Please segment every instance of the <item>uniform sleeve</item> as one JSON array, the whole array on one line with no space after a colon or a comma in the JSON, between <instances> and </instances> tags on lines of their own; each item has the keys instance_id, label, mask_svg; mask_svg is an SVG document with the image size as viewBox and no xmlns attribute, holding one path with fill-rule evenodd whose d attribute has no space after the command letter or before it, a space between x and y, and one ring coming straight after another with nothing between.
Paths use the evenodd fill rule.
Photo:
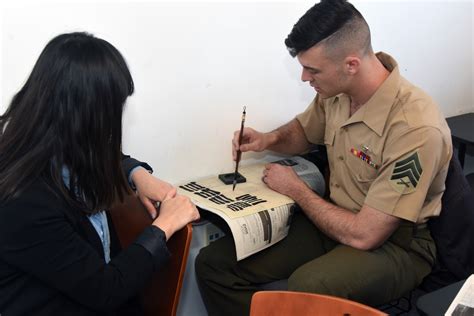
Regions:
<instances>
[{"instance_id":1,"label":"uniform sleeve","mask_svg":"<svg viewBox=\"0 0 474 316\"><path fill-rule=\"evenodd\" d=\"M147 229L138 240L106 264L96 251L78 232L81 226L75 226L52 198L40 191L31 196L31 200L21 199L11 202L0 209L0 259L26 274L57 290L71 299L93 310L104 311L115 309L137 294L145 285L154 271L169 258L164 233L157 228L151 227Z\"/></svg>"},{"instance_id":2,"label":"uniform sleeve","mask_svg":"<svg viewBox=\"0 0 474 316\"><path fill-rule=\"evenodd\" d=\"M442 168L449 162L449 147L438 129L431 127L421 127L414 129L410 129L392 138L386 145L383 154L383 162L379 169L378 175L370 187L365 202L369 206L388 214L413 222L417 222L422 207L425 202L428 191L434 179Z\"/></svg>"},{"instance_id":3,"label":"uniform sleeve","mask_svg":"<svg viewBox=\"0 0 474 316\"><path fill-rule=\"evenodd\" d=\"M305 133L307 139L309 143L316 144L323 144L324 140L326 121L324 106L321 99L318 94L305 111L297 115L296 118L301 125Z\"/></svg>"}]
</instances>

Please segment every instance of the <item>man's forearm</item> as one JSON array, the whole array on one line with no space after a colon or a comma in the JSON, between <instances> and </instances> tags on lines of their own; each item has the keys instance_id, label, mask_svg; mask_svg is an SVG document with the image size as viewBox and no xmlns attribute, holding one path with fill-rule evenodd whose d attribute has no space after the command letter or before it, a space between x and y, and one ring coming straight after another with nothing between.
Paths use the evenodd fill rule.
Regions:
<instances>
[{"instance_id":1,"label":"man's forearm","mask_svg":"<svg viewBox=\"0 0 474 316\"><path fill-rule=\"evenodd\" d=\"M270 144L267 149L280 153L294 155L303 153L311 148L311 143L307 142L306 136L300 124L295 118L288 123L271 132L267 133L266 137L268 137Z\"/></svg>"},{"instance_id":2,"label":"man's forearm","mask_svg":"<svg viewBox=\"0 0 474 316\"><path fill-rule=\"evenodd\" d=\"M364 229L358 226L357 214L326 201L313 192L310 188L305 185L295 189L294 193L291 196L295 201L303 210L308 217L320 230L333 239L343 244L351 246L355 248L366 250L368 248L365 243Z\"/></svg>"}]
</instances>

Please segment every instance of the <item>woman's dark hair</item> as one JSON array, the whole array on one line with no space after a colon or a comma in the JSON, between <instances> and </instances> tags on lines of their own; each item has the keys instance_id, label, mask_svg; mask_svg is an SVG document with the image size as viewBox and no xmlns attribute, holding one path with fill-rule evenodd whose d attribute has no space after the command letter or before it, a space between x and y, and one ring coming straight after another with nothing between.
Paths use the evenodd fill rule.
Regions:
<instances>
[{"instance_id":1,"label":"woman's dark hair","mask_svg":"<svg viewBox=\"0 0 474 316\"><path fill-rule=\"evenodd\" d=\"M109 43L90 34L77 32L59 35L49 42L40 55L28 79L21 89L13 98L7 110L0 118L0 204L17 196L36 180L42 179L55 191L59 193L72 206L76 206L86 211L95 212L111 205L117 198L122 199L125 192L129 190L121 164L122 115L125 101L134 91L134 84L126 62L118 50ZM64 168L69 171L69 183L64 183L62 173Z\"/></svg>"},{"instance_id":2,"label":"woman's dark hair","mask_svg":"<svg viewBox=\"0 0 474 316\"><path fill-rule=\"evenodd\" d=\"M333 42L338 45L343 44L347 40L354 40L354 37L361 42L359 44L365 50L371 49L370 44L370 32L368 26L360 12L351 4L345 0L323 0L312 7L299 19L286 39L285 44L291 56L295 57L301 52L305 51L339 31L338 39Z\"/></svg>"}]
</instances>

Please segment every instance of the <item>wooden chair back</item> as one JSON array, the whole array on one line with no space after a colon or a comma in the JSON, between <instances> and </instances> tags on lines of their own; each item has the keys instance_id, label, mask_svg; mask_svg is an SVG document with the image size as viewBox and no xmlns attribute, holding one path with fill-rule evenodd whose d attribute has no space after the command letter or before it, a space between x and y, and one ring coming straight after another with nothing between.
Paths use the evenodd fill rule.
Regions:
<instances>
[{"instance_id":1,"label":"wooden chair back","mask_svg":"<svg viewBox=\"0 0 474 316\"><path fill-rule=\"evenodd\" d=\"M192 225L190 223L182 229L174 234L167 242L167 246L172 256L165 266L154 274L149 284L142 294L142 302L146 316L175 316L176 314L185 271L188 254L192 237ZM125 198L124 203L115 206L111 208L110 212L121 246L124 248L131 244L143 230L146 227L153 222L146 209L135 195L130 195Z\"/></svg>"},{"instance_id":2,"label":"wooden chair back","mask_svg":"<svg viewBox=\"0 0 474 316\"><path fill-rule=\"evenodd\" d=\"M320 315L329 316L334 315L349 316L380 316L388 314L368 306L349 300L336 297L303 292L281 291L258 291L252 297L250 311L250 316L285 316L289 315L302 316L316 316Z\"/></svg>"}]
</instances>

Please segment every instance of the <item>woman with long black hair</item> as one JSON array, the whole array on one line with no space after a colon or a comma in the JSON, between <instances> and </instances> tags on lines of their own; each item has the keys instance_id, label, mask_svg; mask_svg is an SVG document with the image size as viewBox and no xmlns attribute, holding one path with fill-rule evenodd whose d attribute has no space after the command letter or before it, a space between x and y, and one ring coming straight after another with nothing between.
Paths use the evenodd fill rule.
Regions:
<instances>
[{"instance_id":1,"label":"woman with long black hair","mask_svg":"<svg viewBox=\"0 0 474 316\"><path fill-rule=\"evenodd\" d=\"M133 93L134 84L126 63L119 51L106 41L85 33L70 33L57 36L46 45L25 84L13 98L7 110L0 118L0 312L2 316L25 315L114 315L139 313L134 298L144 286L151 275L169 256L165 240L188 223L200 218L196 208L186 197L176 195L176 190L171 185L152 176L147 170L149 166L121 153L122 115L126 99ZM135 186L142 201L155 219L130 247L120 251L114 243L114 228L105 210L130 192L130 185ZM162 202L158 217L154 206L156 201Z\"/></svg>"}]
</instances>

